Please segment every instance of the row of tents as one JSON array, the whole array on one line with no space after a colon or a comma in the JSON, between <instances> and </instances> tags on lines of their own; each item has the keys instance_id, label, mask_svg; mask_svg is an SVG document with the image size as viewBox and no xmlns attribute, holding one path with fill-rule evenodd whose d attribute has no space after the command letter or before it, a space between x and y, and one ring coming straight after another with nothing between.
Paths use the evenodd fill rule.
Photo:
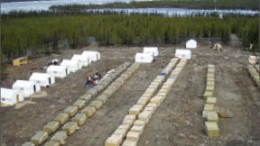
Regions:
<instances>
[{"instance_id":1,"label":"row of tents","mask_svg":"<svg viewBox=\"0 0 260 146\"><path fill-rule=\"evenodd\" d=\"M149 63L153 62L154 58L159 55L159 51L158 47L145 47L144 46L143 51L142 53L136 53L135 58L135 62L138 63Z\"/></svg>"},{"instance_id":2,"label":"row of tents","mask_svg":"<svg viewBox=\"0 0 260 146\"><path fill-rule=\"evenodd\" d=\"M84 51L82 54L78 55L73 55L71 59L69 60L64 58L60 64L61 65L51 65L46 69L46 73L33 72L29 79L30 80L17 80L13 83L12 88L13 89L1 88L1 104L8 105L13 105L24 100L24 99L37 92L41 91L41 87L48 87L53 84L55 83L55 78L61 78L61 79L65 78L68 74L73 73L79 70L83 67L85 67L89 65L93 62L97 61L101 59L101 56L99 52L95 51Z\"/></svg>"},{"instance_id":3,"label":"row of tents","mask_svg":"<svg viewBox=\"0 0 260 146\"><path fill-rule=\"evenodd\" d=\"M152 63L154 61L155 57L159 55L159 51L158 47L144 47L142 53L136 53L135 58L135 62L140 63ZM191 55L191 50L179 49L176 50L176 55L174 56L182 58L190 59ZM186 49L196 49L197 47L197 41L193 39L191 39L186 42Z\"/></svg>"}]
</instances>

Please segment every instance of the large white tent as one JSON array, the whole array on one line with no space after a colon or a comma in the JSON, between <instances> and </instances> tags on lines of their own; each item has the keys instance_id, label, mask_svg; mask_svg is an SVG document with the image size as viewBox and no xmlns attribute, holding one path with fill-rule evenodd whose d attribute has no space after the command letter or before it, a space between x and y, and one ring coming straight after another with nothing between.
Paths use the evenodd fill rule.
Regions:
<instances>
[{"instance_id":1,"label":"large white tent","mask_svg":"<svg viewBox=\"0 0 260 146\"><path fill-rule=\"evenodd\" d=\"M60 65L61 66L66 66L69 70L71 72L75 72L80 69L81 69L82 65L81 67L79 63L77 62L79 61L71 60L63 59L63 60Z\"/></svg>"},{"instance_id":2,"label":"large white tent","mask_svg":"<svg viewBox=\"0 0 260 146\"><path fill-rule=\"evenodd\" d=\"M186 44L186 48L189 49L196 49L197 47L197 41L193 40L195 39L191 39L187 41Z\"/></svg>"},{"instance_id":3,"label":"large white tent","mask_svg":"<svg viewBox=\"0 0 260 146\"><path fill-rule=\"evenodd\" d=\"M16 80L16 82L12 85L12 89L20 91L24 94L25 97L28 97L36 92L40 91L41 89L39 85L31 81L23 80Z\"/></svg>"},{"instance_id":4,"label":"large white tent","mask_svg":"<svg viewBox=\"0 0 260 146\"><path fill-rule=\"evenodd\" d=\"M101 59L101 56L99 52L95 51L83 51L82 56L83 56L90 59L92 63L93 62L94 62Z\"/></svg>"},{"instance_id":5,"label":"large white tent","mask_svg":"<svg viewBox=\"0 0 260 146\"><path fill-rule=\"evenodd\" d=\"M152 63L154 59L154 58L151 54L141 53L136 53L135 58L135 62L140 63Z\"/></svg>"},{"instance_id":6,"label":"large white tent","mask_svg":"<svg viewBox=\"0 0 260 146\"><path fill-rule=\"evenodd\" d=\"M50 65L47 69L46 72L51 75L57 78L64 78L70 73L68 68L65 66L54 65Z\"/></svg>"},{"instance_id":7,"label":"large white tent","mask_svg":"<svg viewBox=\"0 0 260 146\"><path fill-rule=\"evenodd\" d=\"M159 55L159 51L158 47L144 47L143 49L143 53L151 54L153 56L158 56Z\"/></svg>"},{"instance_id":8,"label":"large white tent","mask_svg":"<svg viewBox=\"0 0 260 146\"><path fill-rule=\"evenodd\" d=\"M180 49L176 49L175 53L175 57L181 58L190 59L192 54L191 51L192 50Z\"/></svg>"},{"instance_id":9,"label":"large white tent","mask_svg":"<svg viewBox=\"0 0 260 146\"><path fill-rule=\"evenodd\" d=\"M82 66L86 67L87 66L90 64L90 59L89 58L82 55L73 55L71 59L72 60L73 60L77 61L82 64Z\"/></svg>"},{"instance_id":10,"label":"large white tent","mask_svg":"<svg viewBox=\"0 0 260 146\"><path fill-rule=\"evenodd\" d=\"M24 100L24 95L21 91L10 89L5 88L1 88L1 103L3 103L5 105L13 105L19 102L25 101Z\"/></svg>"},{"instance_id":11,"label":"large white tent","mask_svg":"<svg viewBox=\"0 0 260 146\"><path fill-rule=\"evenodd\" d=\"M30 76L29 81L33 81L34 83L38 84L43 87L48 87L53 84L55 83L55 79L54 76L46 73L39 73L35 72Z\"/></svg>"}]
</instances>

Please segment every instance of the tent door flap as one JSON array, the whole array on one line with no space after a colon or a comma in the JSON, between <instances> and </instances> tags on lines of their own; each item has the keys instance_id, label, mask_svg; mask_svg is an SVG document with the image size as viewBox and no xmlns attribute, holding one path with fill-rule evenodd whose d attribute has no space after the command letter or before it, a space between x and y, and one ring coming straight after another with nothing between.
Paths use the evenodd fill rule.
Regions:
<instances>
[{"instance_id":1,"label":"tent door flap","mask_svg":"<svg viewBox=\"0 0 260 146\"><path fill-rule=\"evenodd\" d=\"M36 92L36 85L34 85L33 88L34 92Z\"/></svg>"},{"instance_id":2,"label":"tent door flap","mask_svg":"<svg viewBox=\"0 0 260 146\"><path fill-rule=\"evenodd\" d=\"M20 102L19 101L19 94L16 94L16 103Z\"/></svg>"},{"instance_id":3,"label":"tent door flap","mask_svg":"<svg viewBox=\"0 0 260 146\"><path fill-rule=\"evenodd\" d=\"M50 77L48 78L49 84L50 86L51 83L51 78Z\"/></svg>"}]
</instances>

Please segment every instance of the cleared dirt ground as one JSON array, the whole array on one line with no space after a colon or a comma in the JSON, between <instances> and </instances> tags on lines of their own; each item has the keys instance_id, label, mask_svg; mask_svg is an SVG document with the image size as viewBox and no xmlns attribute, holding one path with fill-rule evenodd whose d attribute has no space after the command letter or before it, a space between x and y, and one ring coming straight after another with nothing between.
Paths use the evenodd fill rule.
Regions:
<instances>
[{"instance_id":1,"label":"cleared dirt ground","mask_svg":"<svg viewBox=\"0 0 260 146\"><path fill-rule=\"evenodd\" d=\"M218 52L209 49L209 46L205 45L193 51L192 59L187 64L175 83L172 89L165 100L153 115L151 120L146 126L144 132L140 138L137 146L245 146L260 146L260 91L249 76L246 69L247 61L249 53L237 47L225 47L224 51ZM57 83L50 87L42 90L47 92L47 97L29 99L36 103L31 104L16 110L12 107L1 108L0 115L0 122L2 125L2 146L19 146L24 142L29 140L34 133L39 130L58 113L70 105L81 95L86 91L82 86L82 79L98 70L102 74L126 61L134 62L134 53L142 51L142 48L134 47L130 48L122 47L110 47L104 48L102 47L97 49L101 54L102 60L91 65L75 73L70 75L65 80L57 80ZM160 48L160 54L155 63L141 65L140 69L127 81L123 87L119 90L91 117L86 122L78 131L67 139L65 146L100 146L104 145L105 141L120 124L130 108L142 94L151 82L174 55L174 51L177 46ZM204 128L204 122L202 118L202 111L204 103L202 96L205 88L207 67L208 64L216 64L216 95L218 99L218 105L229 108L234 114L233 118L219 120L220 138L209 138L205 135ZM29 75L29 70L32 64L28 64L19 68L9 66L7 71L9 75L3 83L3 87L11 87L12 83L14 79L28 79ZM73 54L80 53L85 49L93 49L90 47L79 50L67 50L58 56L50 56L33 59L32 62L40 66L50 59L63 57L68 58Z\"/></svg>"}]
</instances>

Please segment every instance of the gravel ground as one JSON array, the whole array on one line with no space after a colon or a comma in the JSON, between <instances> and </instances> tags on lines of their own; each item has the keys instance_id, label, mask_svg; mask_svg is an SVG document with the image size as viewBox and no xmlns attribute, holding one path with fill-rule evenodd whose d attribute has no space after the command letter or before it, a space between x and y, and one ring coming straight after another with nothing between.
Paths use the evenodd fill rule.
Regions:
<instances>
[{"instance_id":1,"label":"gravel ground","mask_svg":"<svg viewBox=\"0 0 260 146\"><path fill-rule=\"evenodd\" d=\"M208 46L204 45L193 51L192 59L187 64L175 83L172 89L165 100L153 115L150 121L146 126L144 132L140 138L137 146L195 146L260 146L260 112L259 114L260 102L259 96L260 91L249 76L246 69L248 53L237 47L230 47L226 46L222 52L217 52L210 50ZM2 125L2 146L19 146L30 138L35 132L39 130L58 113L74 102L81 95L87 90L82 87L82 80L87 76L97 71L104 73L126 61L134 62L134 54L143 50L139 47L101 47L96 49L101 52L102 60L91 65L73 74L62 80L57 80L57 83L49 88L44 88L43 91L47 92L47 96L42 98L34 98L28 99L36 103L27 105L16 111L13 107L0 108L0 122ZM160 47L160 54L155 63L141 65L140 69L127 81L123 87L119 90L107 101L103 107L99 110L90 118L86 122L77 132L69 137L66 142L65 146L100 146L104 145L105 141L120 124L130 108L146 89L151 81L158 75L160 71L174 55L174 51L177 46ZM233 118L219 120L220 138L209 138L205 135L204 128L204 122L202 118L202 111L204 103L202 97L205 88L207 64L216 64L216 95L218 99L218 105L229 108L234 114ZM65 50L59 55L43 56L39 58L32 59L30 64L18 68L10 66L7 69L8 77L2 82L3 87L10 87L15 79L28 79L29 75L29 70L31 66L41 67L47 61L54 58L69 58L72 54L81 53L82 50L92 49L90 46L79 50Z\"/></svg>"}]
</instances>

